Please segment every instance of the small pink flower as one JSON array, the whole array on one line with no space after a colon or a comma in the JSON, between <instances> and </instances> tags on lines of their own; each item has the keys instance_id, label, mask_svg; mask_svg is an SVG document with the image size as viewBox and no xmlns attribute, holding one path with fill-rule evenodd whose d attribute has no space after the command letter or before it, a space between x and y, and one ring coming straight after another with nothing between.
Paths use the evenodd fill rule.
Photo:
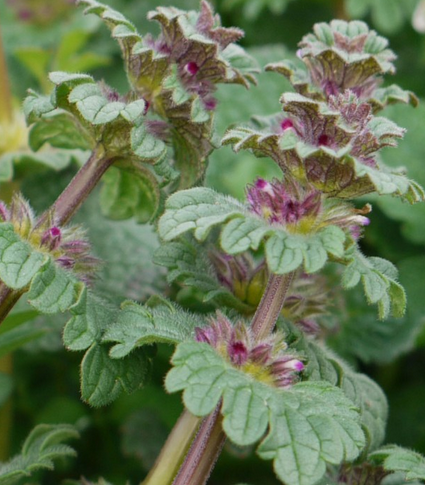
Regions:
<instances>
[{"instance_id":1,"label":"small pink flower","mask_svg":"<svg viewBox=\"0 0 425 485\"><path fill-rule=\"evenodd\" d=\"M208 327L202 328L195 328L195 339L199 342L204 342L210 345L232 365L244 371L258 375L268 376L265 381L280 387L288 388L298 380L299 374L304 368L304 364L292 354L287 353L287 346L280 333L275 333L262 341L256 342L249 328L242 321L233 326L228 318L219 312Z\"/></svg>"},{"instance_id":2,"label":"small pink flower","mask_svg":"<svg viewBox=\"0 0 425 485\"><path fill-rule=\"evenodd\" d=\"M199 67L197 63L195 62L188 62L185 66L185 70L189 75L194 76L198 73L199 69Z\"/></svg>"},{"instance_id":3,"label":"small pink flower","mask_svg":"<svg viewBox=\"0 0 425 485\"><path fill-rule=\"evenodd\" d=\"M58 227L54 226L45 231L42 236L41 241L41 245L46 247L50 250L52 251L59 247L61 240L61 231Z\"/></svg>"}]
</instances>

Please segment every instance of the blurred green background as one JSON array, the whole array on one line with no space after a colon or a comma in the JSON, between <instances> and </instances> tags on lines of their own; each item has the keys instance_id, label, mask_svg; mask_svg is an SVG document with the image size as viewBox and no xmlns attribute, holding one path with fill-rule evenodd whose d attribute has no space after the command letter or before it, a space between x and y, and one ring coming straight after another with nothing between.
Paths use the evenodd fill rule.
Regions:
<instances>
[{"instance_id":1,"label":"blurred green background","mask_svg":"<svg viewBox=\"0 0 425 485\"><path fill-rule=\"evenodd\" d=\"M79 373L80 355L64 351L61 342L62 319L55 317L37 318L19 327L21 331L0 341L0 461L17 452L24 438L35 424L62 422L76 424L83 438L75 444L79 458L62 462L55 473L42 475L32 483L58 484L64 478L78 479L82 474L94 481L100 476L117 485L139 482L150 468L165 438L181 411L180 395L165 396L162 385L171 352L169 347L159 347L151 385L133 395L123 396L106 409L91 409L79 400ZM370 225L361 244L367 254L387 258L398 266L401 280L408 293L408 313L402 320L376 321L376 310L366 305L356 291L348 293L343 309L335 305L335 322L340 330L329 342L353 364L376 379L388 395L390 406L387 442L411 447L425 454L425 326L425 203L412 207L390 198L369 199L373 206ZM246 32L242 43L261 65L294 56L300 38L310 31L314 23L335 18L364 20L390 41L390 46L398 55L396 76L385 81L413 91L421 98L425 98L425 1L411 0L217 0L212 3L221 16L224 26L238 26ZM13 92L18 107L28 88L48 92L51 87L45 75L51 70L88 71L123 92L128 90L118 47L95 16L84 16L82 10L66 0L0 0L0 27ZM96 289L118 302L127 297L141 301L153 293L166 289L163 271L151 262L152 251L158 243L151 228L138 226L132 221L112 222L100 217L95 193L77 217L88 227L95 253L105 261ZM291 87L281 77L271 73L260 73L258 86L246 91L237 86L220 86L216 127L220 136L231 123L248 121L250 116L278 112L280 94ZM245 185L259 175L269 178L279 174L272 162L246 153L236 155L226 146L213 153L207 173L207 185L242 198ZM397 149L385 149L384 158L389 165L406 167L410 176L425 186L425 108L423 103L417 109L405 106L390 107L383 114L409 130ZM53 171L42 165L27 172L25 164L16 167L14 183L6 180L0 185L0 195L5 198L12 188L20 186L36 209L42 210L51 203L75 171L73 164ZM249 449L241 449L228 445L211 479L211 483L221 485L243 483L262 485L277 483L268 463L261 462ZM157 31L157 25L146 20L146 13L160 4L155 0L105 0L133 21L141 33ZM199 7L196 0L166 0L159 3L188 9ZM368 345L359 343L366 332L370 337ZM5 400L10 385L13 389L11 399ZM16 312L15 319L25 314Z\"/></svg>"}]
</instances>

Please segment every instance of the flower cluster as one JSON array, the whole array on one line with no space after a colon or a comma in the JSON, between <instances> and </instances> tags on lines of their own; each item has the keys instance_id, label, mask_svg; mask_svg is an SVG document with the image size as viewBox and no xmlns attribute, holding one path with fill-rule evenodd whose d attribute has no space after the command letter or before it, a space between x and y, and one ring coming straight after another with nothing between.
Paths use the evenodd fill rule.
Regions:
<instances>
[{"instance_id":1,"label":"flower cluster","mask_svg":"<svg viewBox=\"0 0 425 485\"><path fill-rule=\"evenodd\" d=\"M29 242L35 250L47 254L53 258L57 264L67 270L71 270L80 280L86 283L91 283L100 261L96 258L90 255L90 244L86 239L84 231L78 226L66 227L58 227L54 222L54 216L50 216L46 221L38 225L32 210L27 201L20 194L15 194L9 207L0 201L0 222L9 222L13 224L15 232L23 239Z\"/></svg>"},{"instance_id":2,"label":"flower cluster","mask_svg":"<svg viewBox=\"0 0 425 485\"><path fill-rule=\"evenodd\" d=\"M149 36L145 36L142 41L145 48L153 50L155 58L168 69L162 69L168 86L176 88L176 82L181 85L188 94L199 98L204 109L208 111L214 110L216 106L216 101L213 95L217 83L223 82L240 83L248 87L248 82L255 82L251 74L243 75L241 71L231 66L226 56L238 48L234 45L244 34L239 28L222 28L219 16L214 14L208 2L202 0L200 12L185 12L176 8L169 8L159 7L154 11L150 12L148 18L159 22L161 26L161 34L156 38ZM145 66L135 64L136 68L133 74L137 88L159 112L163 109L164 99L157 99L158 87L153 89L146 77ZM179 104L180 100L174 99L175 103Z\"/></svg>"},{"instance_id":3,"label":"flower cluster","mask_svg":"<svg viewBox=\"0 0 425 485\"><path fill-rule=\"evenodd\" d=\"M268 65L267 70L277 72L287 77L297 92L282 94L281 101L284 115L255 119L256 128L240 127L228 131L223 140L223 144L232 144L235 151L245 148L253 150L257 154L271 157L279 166L286 176L294 179L332 197L350 199L374 192L397 195L412 203L423 200L424 190L414 182L407 179L400 170L391 170L382 163L378 152L384 147L396 145L396 140L403 137L405 131L386 118L375 116L375 112L388 104L404 102L416 105L418 101L412 93L403 91L397 86L378 88L383 74L394 72L394 54L387 47L387 42L361 22L334 21L329 24L317 24L314 28L314 34L307 35L300 44L299 56L304 63L303 68L286 61Z\"/></svg>"},{"instance_id":4,"label":"flower cluster","mask_svg":"<svg viewBox=\"0 0 425 485\"><path fill-rule=\"evenodd\" d=\"M251 375L256 379L267 384L286 389L290 388L299 378L299 374L304 368L304 364L294 354L287 351L287 345L281 333L276 332L258 343L254 338L249 328L242 321L233 326L229 319L221 313L217 314L208 327L195 329L195 337L197 341L207 343L234 366L242 371Z\"/></svg>"},{"instance_id":5,"label":"flower cluster","mask_svg":"<svg viewBox=\"0 0 425 485\"><path fill-rule=\"evenodd\" d=\"M269 276L269 272L264 260L257 262L246 252L239 255L228 255L222 252L210 251L209 256L219 282L241 301L251 306L251 313L253 313L260 302ZM329 289L323 276L307 274L298 272L289 289L282 311L283 316L308 334L315 335L320 334L320 325L317 318L328 313Z\"/></svg>"},{"instance_id":6,"label":"flower cluster","mask_svg":"<svg viewBox=\"0 0 425 485\"><path fill-rule=\"evenodd\" d=\"M209 258L212 263L216 275L219 282L241 301L253 307L257 306L263 293L268 277L268 273L266 265L264 261L257 263L249 254L233 255L232 256L220 251L210 251Z\"/></svg>"},{"instance_id":7,"label":"flower cluster","mask_svg":"<svg viewBox=\"0 0 425 485\"><path fill-rule=\"evenodd\" d=\"M337 203L323 198L321 193L313 188L303 186L290 180L280 181L276 179L271 182L258 178L247 190L247 200L251 211L257 214L272 224L284 225L287 231L293 233L306 234L313 233L328 225L335 225L348 230L356 240L360 237L362 227L370 223L368 218L363 215L371 211L369 204L362 209L357 209L346 203Z\"/></svg>"}]
</instances>

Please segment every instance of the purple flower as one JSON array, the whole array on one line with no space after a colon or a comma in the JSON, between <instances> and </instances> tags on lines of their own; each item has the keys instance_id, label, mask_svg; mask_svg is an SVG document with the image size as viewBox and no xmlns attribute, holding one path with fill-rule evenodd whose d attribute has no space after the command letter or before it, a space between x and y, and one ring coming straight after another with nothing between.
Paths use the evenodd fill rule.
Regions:
<instances>
[{"instance_id":1,"label":"purple flower","mask_svg":"<svg viewBox=\"0 0 425 485\"><path fill-rule=\"evenodd\" d=\"M285 225L292 225L296 224L305 217L317 215L321 207L321 203L320 192L313 190L304 190L298 186L286 184L276 179L271 183L259 178L247 189L247 199L251 210L271 223L275 223Z\"/></svg>"},{"instance_id":2,"label":"purple flower","mask_svg":"<svg viewBox=\"0 0 425 485\"><path fill-rule=\"evenodd\" d=\"M43 224L37 224L36 219L27 201L21 195L15 194L9 207L0 202L0 220L12 223L17 234L32 245L36 251L47 253L58 265L67 270L71 270L82 281L90 283L93 279L100 262L97 258L90 255L91 246L85 238L85 232L78 226L60 227L55 223L54 213L50 213Z\"/></svg>"},{"instance_id":3,"label":"purple flower","mask_svg":"<svg viewBox=\"0 0 425 485\"><path fill-rule=\"evenodd\" d=\"M288 388L298 381L300 372L304 370L304 364L294 355L287 352L287 345L281 333L277 332L257 343L250 330L242 321L233 325L228 318L218 312L208 327L195 329L195 339L199 342L203 342L209 344L233 366L268 384L279 387Z\"/></svg>"}]
</instances>

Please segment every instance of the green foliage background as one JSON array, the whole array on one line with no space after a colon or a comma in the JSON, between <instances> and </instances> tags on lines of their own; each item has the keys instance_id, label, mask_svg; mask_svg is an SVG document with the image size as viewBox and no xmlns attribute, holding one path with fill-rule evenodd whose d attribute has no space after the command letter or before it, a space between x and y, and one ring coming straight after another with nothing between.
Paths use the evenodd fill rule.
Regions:
<instances>
[{"instance_id":1,"label":"green foliage background","mask_svg":"<svg viewBox=\"0 0 425 485\"><path fill-rule=\"evenodd\" d=\"M178 395L166 395L162 384L168 367L172 348L158 345L156 363L148 387L129 396L122 396L108 407L93 410L79 400L79 355L64 350L60 340L64 321L57 317L34 317L34 311L21 304L7 321L9 326L28 319L15 333L0 341L1 370L0 377L0 425L4 439L0 441L0 462L17 453L29 430L38 423L68 423L76 425L82 437L75 446L79 457L61 461L55 473L39 475L35 483L56 484L65 478L78 479L82 474L95 482L100 475L113 484L138 483L151 466L166 436L180 413L182 406ZM331 339L331 345L356 367L378 381L389 397L390 409L387 440L425 453L425 422L423 418L423 404L425 400L425 205L410 206L390 197L372 203L371 223L361 244L367 255L387 258L397 266L408 297L408 311L404 318L377 322L375 309L366 305L356 289L349 292L347 305L336 304L332 325L342 330ZM242 27L246 33L242 43L261 65L295 55L296 44L315 22L341 18L362 18L390 40L390 46L398 55L396 76L388 81L415 92L419 98L425 98L425 36L413 30L411 19L419 1L413 0L218 0L213 2L225 25ZM81 9L72 8L66 15L41 26L20 21L14 11L2 2L0 6L0 22L13 91L18 102L23 99L27 88L50 90L44 76L49 70L89 71L97 79L103 78L118 90L124 91L126 82L117 45L94 17L82 15ZM88 227L95 254L105 261L95 287L113 303L129 298L142 302L156 292L177 290L166 285L164 269L152 264L152 254L158 243L152 228L131 221L115 222L99 216L99 194L95 193L79 213L78 220ZM260 73L258 86L245 91L236 86L220 87L216 126L220 136L231 123L247 121L251 116L271 114L279 110L278 96L290 87L282 78L272 73ZM206 184L219 191L241 198L246 184L257 176L270 177L277 174L274 165L266 159L259 160L245 152L235 155L229 147L222 147L211 155ZM387 164L405 166L413 179L425 186L425 142L425 105L414 109L408 106L391 107L383 114L409 130L397 149L387 149L384 155ZM58 162L53 170L42 163L30 167L23 157L15 167L15 179L37 211L48 207L75 171L78 155L70 160ZM278 483L268 464L263 462L250 450L227 445L210 482L224 485L242 483L265 485ZM135 23L140 32L152 31L156 27L146 20L146 13L158 5L157 0L105 0ZM199 6L196 0L165 1L161 4L189 9ZM2 197L10 190L11 184L5 181L0 187ZM12 370L8 367L14 349ZM361 335L370 334L366 344ZM0 171L0 180L8 175Z\"/></svg>"}]
</instances>

